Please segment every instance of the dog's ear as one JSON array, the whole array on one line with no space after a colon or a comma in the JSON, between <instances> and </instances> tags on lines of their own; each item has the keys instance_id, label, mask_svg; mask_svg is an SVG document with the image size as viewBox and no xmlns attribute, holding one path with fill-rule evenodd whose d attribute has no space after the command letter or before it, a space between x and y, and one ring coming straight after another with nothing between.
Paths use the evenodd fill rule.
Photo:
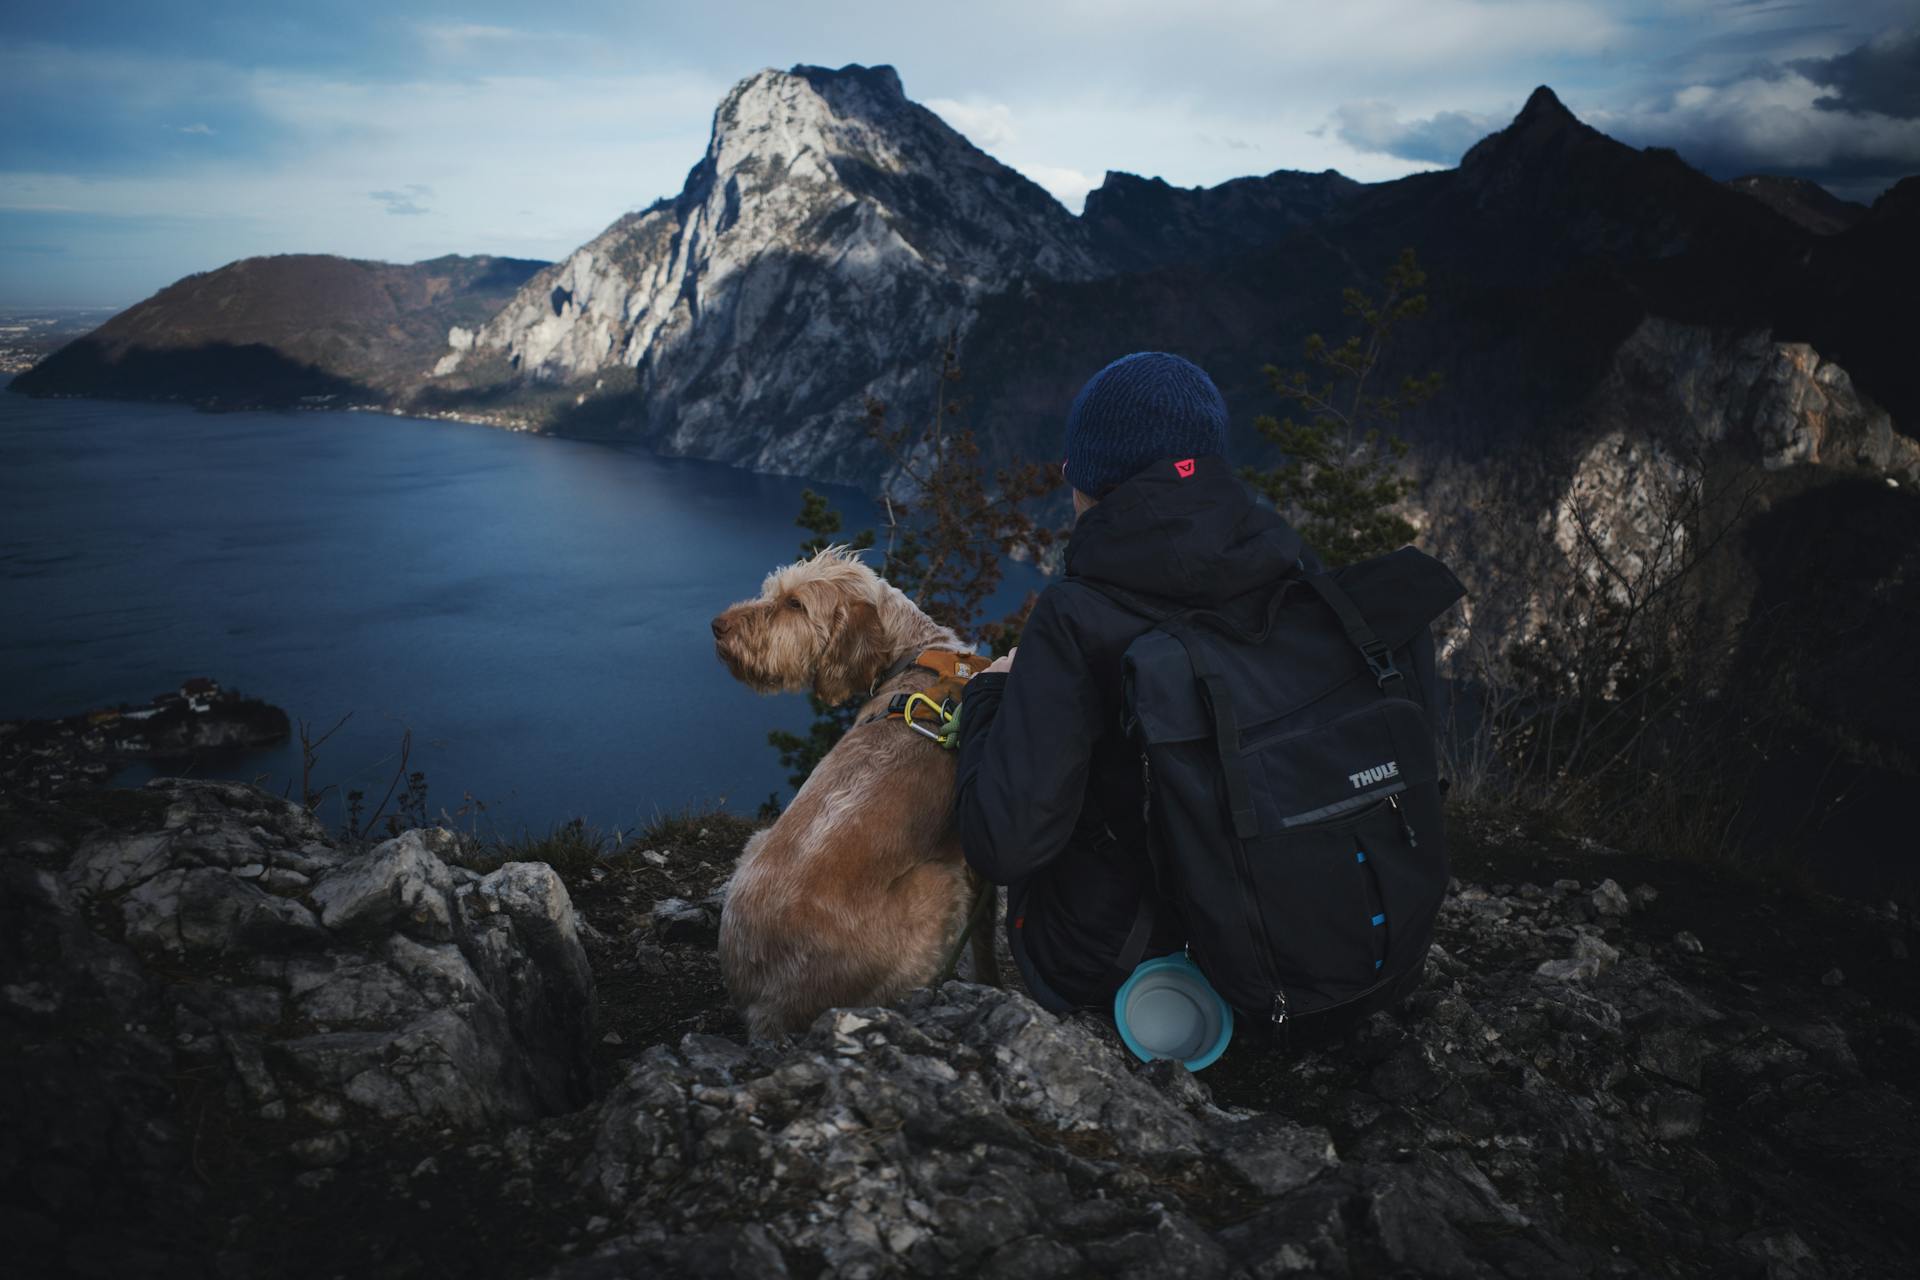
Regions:
<instances>
[{"instance_id":1,"label":"dog's ear","mask_svg":"<svg viewBox=\"0 0 1920 1280\"><path fill-rule=\"evenodd\" d=\"M832 635L816 669L814 688L816 695L829 704L838 705L869 688L880 672L886 656L883 648L884 634L875 605L863 599L837 605L834 611Z\"/></svg>"}]
</instances>

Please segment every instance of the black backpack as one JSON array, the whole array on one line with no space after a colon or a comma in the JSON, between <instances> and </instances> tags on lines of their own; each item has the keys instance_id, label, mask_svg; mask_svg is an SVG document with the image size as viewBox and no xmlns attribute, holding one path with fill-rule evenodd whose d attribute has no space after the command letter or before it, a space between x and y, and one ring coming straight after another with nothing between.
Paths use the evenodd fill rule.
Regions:
<instances>
[{"instance_id":1,"label":"black backpack","mask_svg":"<svg viewBox=\"0 0 1920 1280\"><path fill-rule=\"evenodd\" d=\"M1222 997L1241 1012L1284 1026L1290 1040L1336 1030L1396 1000L1418 982L1448 875L1435 730L1439 691L1430 623L1466 593L1456 577L1436 559L1410 547L1328 573L1296 572L1273 590L1261 628L1249 633L1224 616L1203 610L1179 611L1090 582L1085 584L1157 622L1124 652L1123 729L1141 753L1158 896L1181 914L1190 954ZM1144 902L1118 967L1131 973L1153 928L1152 902Z\"/></svg>"}]
</instances>

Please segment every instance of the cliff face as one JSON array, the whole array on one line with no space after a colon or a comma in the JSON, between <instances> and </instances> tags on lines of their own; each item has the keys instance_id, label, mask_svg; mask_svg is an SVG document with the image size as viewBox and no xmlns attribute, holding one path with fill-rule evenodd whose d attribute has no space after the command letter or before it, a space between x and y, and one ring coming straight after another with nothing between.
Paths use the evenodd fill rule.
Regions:
<instances>
[{"instance_id":1,"label":"cliff face","mask_svg":"<svg viewBox=\"0 0 1920 1280\"><path fill-rule=\"evenodd\" d=\"M1804 342L1778 342L1766 331L1730 332L1650 317L1617 350L1612 370L1590 397L1584 416L1590 421L1612 421L1618 430L1679 429L1705 443L1738 443L1754 450L1768 471L1806 464L1860 468L1920 487L1920 442L1895 431L1890 414L1858 392L1848 372Z\"/></svg>"},{"instance_id":2,"label":"cliff face","mask_svg":"<svg viewBox=\"0 0 1920 1280\"><path fill-rule=\"evenodd\" d=\"M1603 554L1617 577L1608 591L1623 605L1621 578L1645 590L1673 575L1699 550L1690 541L1705 537L1736 556L1702 576L1731 643L1753 611L1755 594L1778 570L1739 550L1746 520L1808 490L1866 482L1884 486L1896 506L1920 487L1920 443L1896 430L1890 414L1860 391L1846 371L1804 342L1782 342L1766 331L1734 331L1649 316L1621 342L1587 395L1560 415L1553 431L1496 457L1464 460L1430 456L1413 513L1424 543L1458 564L1474 595L1473 607L1454 620L1456 641L1470 623L1500 643L1535 635L1571 570L1597 583ZM1815 525L1801 535L1816 544L1830 532Z\"/></svg>"},{"instance_id":3,"label":"cliff face","mask_svg":"<svg viewBox=\"0 0 1920 1280\"><path fill-rule=\"evenodd\" d=\"M865 396L889 398L923 387L943 335L966 326L975 300L1027 277L1076 280L1096 273L1098 265L1076 220L1038 186L979 151L931 112L907 100L892 68L767 70L738 84L715 112L710 145L678 197L623 219L569 258L534 277L492 321L436 367L442 380L484 382L504 371L517 382L580 385L620 397L614 421L670 452L699 454L761 469L850 477L875 470L862 426Z\"/></svg>"}]
</instances>

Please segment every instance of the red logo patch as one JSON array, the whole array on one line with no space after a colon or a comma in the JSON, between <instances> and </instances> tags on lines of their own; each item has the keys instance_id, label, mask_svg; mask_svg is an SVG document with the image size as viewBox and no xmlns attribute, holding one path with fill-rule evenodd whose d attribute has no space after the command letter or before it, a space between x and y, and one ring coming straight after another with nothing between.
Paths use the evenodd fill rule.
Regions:
<instances>
[{"instance_id":1,"label":"red logo patch","mask_svg":"<svg viewBox=\"0 0 1920 1280\"><path fill-rule=\"evenodd\" d=\"M1195 459L1189 459L1176 461L1174 465L1179 478L1189 478L1195 473Z\"/></svg>"}]
</instances>

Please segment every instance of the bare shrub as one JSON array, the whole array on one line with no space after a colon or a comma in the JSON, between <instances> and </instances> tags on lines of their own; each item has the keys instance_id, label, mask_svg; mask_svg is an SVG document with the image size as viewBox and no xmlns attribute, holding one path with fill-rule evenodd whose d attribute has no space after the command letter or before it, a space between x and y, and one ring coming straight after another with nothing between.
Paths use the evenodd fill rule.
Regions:
<instances>
[{"instance_id":1,"label":"bare shrub","mask_svg":"<svg viewBox=\"0 0 1920 1280\"><path fill-rule=\"evenodd\" d=\"M1760 481L1753 469L1711 460L1699 451L1613 437L1595 445L1539 531L1558 553L1545 557L1546 571L1531 582L1527 606L1504 636L1469 624L1449 655L1456 695L1453 722L1443 741L1459 798L1476 806L1544 811L1568 827L1606 840L1626 837L1704 856L1728 855L1740 842L1742 800L1773 727L1769 699L1736 696L1727 686L1737 633L1760 620L1727 616L1723 551L1751 509Z\"/></svg>"},{"instance_id":2,"label":"bare shrub","mask_svg":"<svg viewBox=\"0 0 1920 1280\"><path fill-rule=\"evenodd\" d=\"M889 405L872 398L867 402L868 434L885 448L891 463L878 493L885 517L879 536L872 530L841 538L842 516L819 495L806 490L797 524L812 536L800 543L803 556L834 542L878 550L880 575L911 598L926 614L997 655L1012 648L1037 597L1031 591L1018 608L1001 619L982 619L986 603L1002 583L1007 558L1043 561L1062 535L1036 515L1039 504L1063 482L1055 467L1037 463L986 470L974 432L963 423L962 403L952 392L961 378L955 333L949 332L941 348L933 402L927 417L894 421ZM852 724L859 702L835 707L810 694L814 718L804 735L775 729L767 735L796 790ZM761 805L763 815L778 812L777 796Z\"/></svg>"}]
</instances>

